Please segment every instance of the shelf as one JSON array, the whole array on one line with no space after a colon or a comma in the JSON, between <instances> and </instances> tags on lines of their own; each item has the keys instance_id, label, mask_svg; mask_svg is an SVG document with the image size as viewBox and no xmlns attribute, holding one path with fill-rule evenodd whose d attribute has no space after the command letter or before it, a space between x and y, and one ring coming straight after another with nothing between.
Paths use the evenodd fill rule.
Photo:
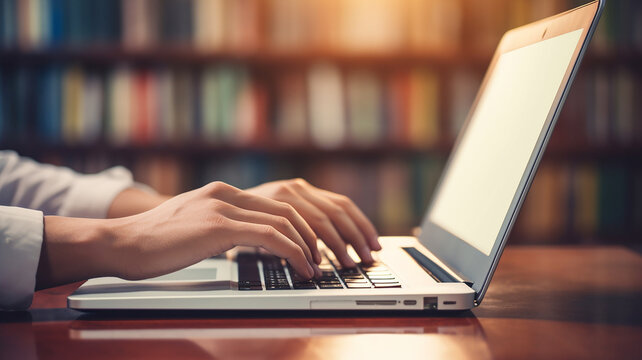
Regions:
<instances>
[{"instance_id":1,"label":"shelf","mask_svg":"<svg viewBox=\"0 0 642 360\"><path fill-rule=\"evenodd\" d=\"M111 145L106 143L66 145L28 145L2 146L3 149L12 149L22 154L28 155L53 154L75 154L148 155L172 155L180 157L202 157L217 154L224 154L230 156L259 155L288 158L365 158L430 156L447 157L452 147L450 142L424 148L418 148L395 144L384 144L366 147L349 146L327 149L309 145L292 146L259 144L253 145L222 145L194 142L188 144ZM544 156L544 161L562 161L595 160L629 161L638 160L642 161L642 145L620 146L557 146L553 145L546 150Z\"/></svg>"},{"instance_id":2,"label":"shelf","mask_svg":"<svg viewBox=\"0 0 642 360\"><path fill-rule=\"evenodd\" d=\"M469 54L464 49L456 50L426 50L420 51L407 49L375 52L351 52L315 49L308 51L304 50L278 51L271 49L229 49L206 51L187 46L172 46L150 49L129 49L118 46L102 46L57 48L53 49L0 49L0 63L12 64L62 62L74 62L97 65L110 65L115 63L193 65L216 63L240 63L254 66L285 67L321 62L327 62L350 65L391 66L416 65L425 65L447 67L457 67L464 66L485 69L492 57L492 52ZM637 51L623 50L604 53L588 52L585 63L591 66L623 64L638 66L642 63L642 53Z\"/></svg>"},{"instance_id":3,"label":"shelf","mask_svg":"<svg viewBox=\"0 0 642 360\"><path fill-rule=\"evenodd\" d=\"M54 153L61 154L89 154L104 153L116 155L122 154L151 155L173 155L181 157L192 156L196 157L223 154L230 156L255 155L262 155L274 157L296 158L323 157L335 158L352 157L358 158L362 157L411 156L427 155L446 156L450 149L450 145L446 144L424 148L412 148L407 146L393 145L380 145L367 147L349 146L328 149L307 145L225 145L206 143L193 142L189 144L179 144L119 145L112 145L103 143L95 144L55 145L56 144L2 146L3 149L11 149L23 154L50 154Z\"/></svg>"},{"instance_id":4,"label":"shelf","mask_svg":"<svg viewBox=\"0 0 642 360\"><path fill-rule=\"evenodd\" d=\"M60 62L77 62L86 64L109 65L119 61L136 64L157 64L192 65L233 62L255 66L282 67L323 62L328 62L349 65L394 66L404 65L457 66L467 66L485 68L491 59L492 53L467 54L461 51L414 51L348 52L328 50L319 50L303 51L297 50L287 51L240 49L212 51L201 51L190 46L177 46L140 50L106 46L96 46L92 47L29 50L15 49L0 49L0 63L12 63L16 64Z\"/></svg>"},{"instance_id":5,"label":"shelf","mask_svg":"<svg viewBox=\"0 0 642 360\"><path fill-rule=\"evenodd\" d=\"M209 51L201 51L190 46L176 46L153 49L128 49L120 47L100 46L93 47L49 49L28 50L14 49L6 49L0 50L0 62L11 63L19 63L30 62L34 63L55 61L60 62L76 62L92 64L110 64L116 62L125 62L137 64L185 64L189 65L200 64L234 62L258 66L280 67L321 62L329 62L343 64L364 64L378 66L399 65L468 66L486 66L490 60L492 53L472 55L456 51L395 51L365 52L345 52L328 50L296 51L253 50L246 49Z\"/></svg>"}]
</instances>

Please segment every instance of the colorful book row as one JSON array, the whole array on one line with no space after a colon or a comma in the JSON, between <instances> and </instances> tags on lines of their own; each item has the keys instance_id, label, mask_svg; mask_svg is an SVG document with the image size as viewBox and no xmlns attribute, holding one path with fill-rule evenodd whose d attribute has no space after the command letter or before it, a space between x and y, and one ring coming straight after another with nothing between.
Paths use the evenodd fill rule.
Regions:
<instances>
[{"instance_id":1,"label":"colorful book row","mask_svg":"<svg viewBox=\"0 0 642 360\"><path fill-rule=\"evenodd\" d=\"M337 67L318 64L307 71L287 73L274 79L275 83L255 77L246 68L233 66L213 66L190 71L183 69L136 69L121 67L105 72L75 67L63 67L0 69L0 138L6 142L22 142L37 138L49 143L90 144L101 141L113 144L191 143L198 141L211 144L256 145L275 142L288 145L312 144L321 148L334 148L347 145L374 146L384 141L427 148L438 143L441 131L439 122L440 106L439 76L432 70L420 68L396 73L384 79L374 72L364 71L341 72Z\"/></svg>"},{"instance_id":2,"label":"colorful book row","mask_svg":"<svg viewBox=\"0 0 642 360\"><path fill-rule=\"evenodd\" d=\"M302 70L286 70L269 74L256 74L242 66L208 66L197 68L137 68L118 66L106 70L69 66L23 67L0 67L0 142L26 144L34 139L51 144L92 144L96 142L119 145L176 144L203 143L209 145L272 146L310 146L322 149L349 147L369 148L390 145L421 149L435 148L450 144L462 126L479 87L480 75L464 70L446 73L420 67L383 72L365 69L343 69L327 64L318 64ZM590 146L603 147L614 145L633 149L642 143L642 126L638 120L642 115L642 103L635 100L642 91L640 75L626 68L612 70L599 68L593 72L580 74L566 103L552 140L554 144L580 149Z\"/></svg>"},{"instance_id":3,"label":"colorful book row","mask_svg":"<svg viewBox=\"0 0 642 360\"><path fill-rule=\"evenodd\" d=\"M384 0L107 0L0 0L0 44L5 47L38 48L87 45L122 45L128 48L144 48L168 45L189 45L202 50L223 49L332 49L346 51L387 51L405 49L436 49L443 51L470 48L487 53L495 47L502 34L508 29L564 11L585 2L572 0L410 0L406 1ZM640 2L631 0L617 0L609 3L596 41L602 49L615 45L628 48L633 45L642 50L642 28L640 16Z\"/></svg>"},{"instance_id":4,"label":"colorful book row","mask_svg":"<svg viewBox=\"0 0 642 360\"><path fill-rule=\"evenodd\" d=\"M621 240L634 234L642 235L642 168L639 163L633 167L615 163L593 164L579 163L572 166L564 166L552 164L546 164L539 169L530 192L525 203L516 228L517 232L527 234L533 238L544 240L548 237L553 241L562 237L590 239L612 238ZM636 239L632 236L629 240Z\"/></svg>"}]
</instances>

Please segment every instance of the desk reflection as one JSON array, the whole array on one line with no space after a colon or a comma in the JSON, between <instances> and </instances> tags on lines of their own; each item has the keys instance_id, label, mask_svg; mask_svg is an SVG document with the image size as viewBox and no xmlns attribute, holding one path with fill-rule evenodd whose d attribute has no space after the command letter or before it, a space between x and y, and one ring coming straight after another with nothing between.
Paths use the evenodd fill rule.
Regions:
<instances>
[{"instance_id":1,"label":"desk reflection","mask_svg":"<svg viewBox=\"0 0 642 360\"><path fill-rule=\"evenodd\" d=\"M88 320L82 316L73 321L24 323L19 327L21 343L12 345L16 354L29 354L28 358L41 359L66 358L80 356L94 359L111 358L171 358L218 359L283 358L287 359L382 358L393 359L403 352L403 359L435 358L462 359L490 359L491 355L481 323L471 313L464 317L449 318L417 317L381 317L364 318L326 317L280 318L275 316L267 318L166 318L161 320L149 318L123 318L109 319L105 316ZM24 345L26 349L16 349L15 345ZM23 341L30 337L34 341Z\"/></svg>"}]
</instances>

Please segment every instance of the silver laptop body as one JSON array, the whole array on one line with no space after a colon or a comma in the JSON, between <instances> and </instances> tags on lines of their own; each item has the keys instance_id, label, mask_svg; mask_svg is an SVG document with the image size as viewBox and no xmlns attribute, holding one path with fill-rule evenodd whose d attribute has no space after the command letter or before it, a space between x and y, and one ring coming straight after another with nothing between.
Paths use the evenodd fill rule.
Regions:
<instances>
[{"instance_id":1,"label":"silver laptop body","mask_svg":"<svg viewBox=\"0 0 642 360\"><path fill-rule=\"evenodd\" d=\"M500 42L466 122L459 135L424 219L419 237L380 237L383 249L376 254L377 264L356 269L342 269L329 251L324 249L324 282L302 283L290 276L289 267L281 260L253 249L238 249L219 257L209 259L168 275L141 281L128 281L116 278L98 278L89 280L68 298L68 307L81 310L116 309L304 310L328 309L343 310L466 310L481 303L520 207L527 193L566 96L599 19L605 2L601 0L507 32Z\"/></svg>"}]
</instances>

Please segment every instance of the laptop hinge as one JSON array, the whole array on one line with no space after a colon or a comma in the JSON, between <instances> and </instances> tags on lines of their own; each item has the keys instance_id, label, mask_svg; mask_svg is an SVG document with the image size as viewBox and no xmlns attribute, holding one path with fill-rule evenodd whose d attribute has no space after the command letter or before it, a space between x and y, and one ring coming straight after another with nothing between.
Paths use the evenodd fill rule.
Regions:
<instances>
[{"instance_id":1,"label":"laptop hinge","mask_svg":"<svg viewBox=\"0 0 642 360\"><path fill-rule=\"evenodd\" d=\"M432 278L439 282L462 282L472 288L473 282L458 274L461 280L456 278L447 271L427 257L420 251L413 247L402 247L402 249L408 253Z\"/></svg>"}]
</instances>

